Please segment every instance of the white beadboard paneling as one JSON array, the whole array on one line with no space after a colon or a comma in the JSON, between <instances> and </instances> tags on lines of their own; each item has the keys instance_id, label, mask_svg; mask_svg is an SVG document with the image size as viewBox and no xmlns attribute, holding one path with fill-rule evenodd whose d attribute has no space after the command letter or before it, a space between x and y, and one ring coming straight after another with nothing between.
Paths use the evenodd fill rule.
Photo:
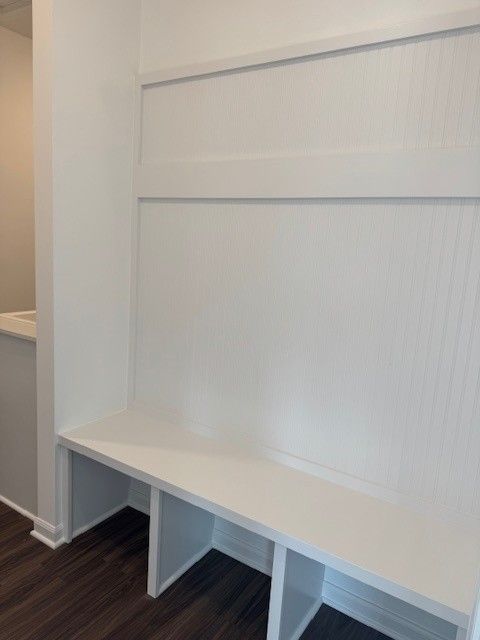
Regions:
<instances>
[{"instance_id":1,"label":"white beadboard paneling","mask_svg":"<svg viewBox=\"0 0 480 640\"><path fill-rule=\"evenodd\" d=\"M265 66L148 86L143 91L142 162L175 161L270 157L335 152L356 152L460 147L480 145L479 89L480 67L474 62L480 58L480 32L477 27L463 30L302 59Z\"/></svg>"},{"instance_id":2,"label":"white beadboard paneling","mask_svg":"<svg viewBox=\"0 0 480 640\"><path fill-rule=\"evenodd\" d=\"M157 406L235 437L241 435L302 459L466 515L480 517L479 493L476 489L480 465L479 402L480 328L478 321L480 261L480 205L478 200L323 201L150 201L140 203L136 377L137 401Z\"/></svg>"}]
</instances>

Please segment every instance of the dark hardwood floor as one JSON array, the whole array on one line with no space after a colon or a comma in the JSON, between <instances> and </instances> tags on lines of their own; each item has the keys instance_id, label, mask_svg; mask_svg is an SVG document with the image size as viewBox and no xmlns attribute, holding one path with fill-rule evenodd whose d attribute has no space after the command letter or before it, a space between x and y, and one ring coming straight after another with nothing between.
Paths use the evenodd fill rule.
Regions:
<instances>
[{"instance_id":1,"label":"dark hardwood floor","mask_svg":"<svg viewBox=\"0 0 480 640\"><path fill-rule=\"evenodd\" d=\"M76 539L72 544L53 551L30 536L31 522L0 503L0 640L261 640L265 639L270 581L266 576L216 551L208 554L156 601L146 595L148 517L128 508ZM324 605L319 612L303 636L301 640L387 640L383 636Z\"/></svg>"}]
</instances>

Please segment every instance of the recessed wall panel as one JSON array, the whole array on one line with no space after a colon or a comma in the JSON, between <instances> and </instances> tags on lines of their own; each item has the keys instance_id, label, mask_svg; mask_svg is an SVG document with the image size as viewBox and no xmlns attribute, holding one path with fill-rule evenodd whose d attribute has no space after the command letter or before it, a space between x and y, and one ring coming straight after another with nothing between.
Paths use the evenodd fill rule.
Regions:
<instances>
[{"instance_id":1,"label":"recessed wall panel","mask_svg":"<svg viewBox=\"0 0 480 640\"><path fill-rule=\"evenodd\" d=\"M371 46L283 63L148 86L143 90L141 162L213 160L327 153L424 149L476 146L480 144L479 89L480 66L474 62L480 58L480 30L471 29Z\"/></svg>"},{"instance_id":2,"label":"recessed wall panel","mask_svg":"<svg viewBox=\"0 0 480 640\"><path fill-rule=\"evenodd\" d=\"M321 200L317 201L203 201L141 202L139 215L138 296L135 377L137 399L233 437L241 436L303 460L465 515L480 516L479 472L480 468L480 322L480 203L476 200Z\"/></svg>"}]
</instances>

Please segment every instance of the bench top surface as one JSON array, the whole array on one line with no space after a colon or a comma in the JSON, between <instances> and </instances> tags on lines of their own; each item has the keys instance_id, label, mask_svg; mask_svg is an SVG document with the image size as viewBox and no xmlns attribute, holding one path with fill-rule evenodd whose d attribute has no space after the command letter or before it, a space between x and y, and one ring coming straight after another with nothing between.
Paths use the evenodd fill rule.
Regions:
<instances>
[{"instance_id":1,"label":"bench top surface","mask_svg":"<svg viewBox=\"0 0 480 640\"><path fill-rule=\"evenodd\" d=\"M212 511L291 548L323 562L367 583L461 626L472 610L475 598L477 570L480 565L480 532L431 517L341 486L261 457L240 446L205 437L136 411L129 410L60 434L58 443L205 508L215 507Z\"/></svg>"}]
</instances>

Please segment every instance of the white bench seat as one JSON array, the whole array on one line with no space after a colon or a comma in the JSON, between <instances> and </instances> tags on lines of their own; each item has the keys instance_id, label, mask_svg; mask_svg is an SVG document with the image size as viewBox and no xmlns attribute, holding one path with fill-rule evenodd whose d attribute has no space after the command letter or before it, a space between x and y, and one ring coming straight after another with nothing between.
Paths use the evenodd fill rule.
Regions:
<instances>
[{"instance_id":1,"label":"white bench seat","mask_svg":"<svg viewBox=\"0 0 480 640\"><path fill-rule=\"evenodd\" d=\"M261 457L242 447L202 436L137 411L128 410L60 434L58 440L64 448L86 456L194 505L268 538L288 549L336 569L461 627L466 627L474 605L477 569L480 565L480 533L476 531L439 520L340 486Z\"/></svg>"}]
</instances>

